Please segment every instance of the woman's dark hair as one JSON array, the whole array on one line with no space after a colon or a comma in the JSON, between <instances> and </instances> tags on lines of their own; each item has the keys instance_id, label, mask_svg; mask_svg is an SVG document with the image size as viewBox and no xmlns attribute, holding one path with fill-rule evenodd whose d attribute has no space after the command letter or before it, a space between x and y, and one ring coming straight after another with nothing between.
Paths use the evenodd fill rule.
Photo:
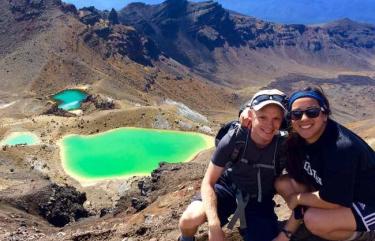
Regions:
<instances>
[{"instance_id":1,"label":"woman's dark hair","mask_svg":"<svg viewBox=\"0 0 375 241\"><path fill-rule=\"evenodd\" d=\"M315 99L324 110L324 114L329 115L331 114L330 104L322 88L317 86L312 86L314 87L308 87L304 89L293 92L289 98L288 109L290 112L292 104L299 98L308 97Z\"/></svg>"},{"instance_id":2,"label":"woman's dark hair","mask_svg":"<svg viewBox=\"0 0 375 241\"><path fill-rule=\"evenodd\" d=\"M303 160L305 157L304 152L305 144L305 140L301 137L292 129L291 125L289 125L289 134L288 138L286 142L287 154L287 159L286 168L289 175L297 181L306 185L311 185L308 179L304 178L303 171ZM321 87L308 87L304 89L293 93L291 97L298 92L314 92L321 99L323 103L319 103L324 110L323 113L329 116L331 113L330 104Z\"/></svg>"}]
</instances>

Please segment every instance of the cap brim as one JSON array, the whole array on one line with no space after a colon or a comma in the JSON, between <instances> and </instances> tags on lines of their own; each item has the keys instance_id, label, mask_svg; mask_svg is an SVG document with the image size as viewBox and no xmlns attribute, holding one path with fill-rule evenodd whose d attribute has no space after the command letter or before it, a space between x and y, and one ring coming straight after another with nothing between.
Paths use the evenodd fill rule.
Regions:
<instances>
[{"instance_id":1,"label":"cap brim","mask_svg":"<svg viewBox=\"0 0 375 241\"><path fill-rule=\"evenodd\" d=\"M286 112L286 108L279 102L274 100L267 100L262 102L257 105L252 106L253 109L257 111L268 105L273 104L280 106L284 112Z\"/></svg>"}]
</instances>

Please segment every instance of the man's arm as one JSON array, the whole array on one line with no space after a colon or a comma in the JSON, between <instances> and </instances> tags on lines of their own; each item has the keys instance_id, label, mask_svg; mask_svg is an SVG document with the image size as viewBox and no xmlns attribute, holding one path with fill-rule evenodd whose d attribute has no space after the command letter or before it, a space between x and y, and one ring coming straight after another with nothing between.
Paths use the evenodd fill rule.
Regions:
<instances>
[{"instance_id":1,"label":"man's arm","mask_svg":"<svg viewBox=\"0 0 375 241\"><path fill-rule=\"evenodd\" d=\"M221 226L220 220L218 216L217 209L217 198L214 190L214 186L224 170L224 167L220 167L210 162L207 170L203 179L201 187L201 192L203 205L206 213L209 229L209 235L210 240L224 240L224 235Z\"/></svg>"}]
</instances>

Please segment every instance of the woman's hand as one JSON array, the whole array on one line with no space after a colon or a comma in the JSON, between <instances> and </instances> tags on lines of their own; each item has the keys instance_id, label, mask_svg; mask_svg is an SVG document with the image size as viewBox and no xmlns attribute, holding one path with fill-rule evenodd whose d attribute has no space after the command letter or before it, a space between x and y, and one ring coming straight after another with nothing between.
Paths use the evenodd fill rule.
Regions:
<instances>
[{"instance_id":1,"label":"woman's hand","mask_svg":"<svg viewBox=\"0 0 375 241\"><path fill-rule=\"evenodd\" d=\"M301 194L299 193L295 194L290 195L290 196L287 201L287 204L290 209L293 210L299 205L301 204L299 202Z\"/></svg>"},{"instance_id":2,"label":"woman's hand","mask_svg":"<svg viewBox=\"0 0 375 241\"><path fill-rule=\"evenodd\" d=\"M249 128L251 128L252 121L251 116L251 109L248 107L246 107L242 112L239 118L239 121L242 127Z\"/></svg>"}]
</instances>

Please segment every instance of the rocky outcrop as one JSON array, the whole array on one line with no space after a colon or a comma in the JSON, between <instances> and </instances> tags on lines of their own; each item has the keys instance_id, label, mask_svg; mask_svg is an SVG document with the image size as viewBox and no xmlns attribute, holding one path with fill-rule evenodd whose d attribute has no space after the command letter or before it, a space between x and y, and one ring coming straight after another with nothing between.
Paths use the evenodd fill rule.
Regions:
<instances>
[{"instance_id":1,"label":"rocky outcrop","mask_svg":"<svg viewBox=\"0 0 375 241\"><path fill-rule=\"evenodd\" d=\"M132 60L144 65L152 65L152 60L156 60L160 54L160 52L151 39L141 36L134 28L122 25L111 25L107 22L100 21L96 23L83 34L83 38L86 44L92 48L94 48L101 53L104 58L115 57L127 57Z\"/></svg>"},{"instance_id":2,"label":"rocky outcrop","mask_svg":"<svg viewBox=\"0 0 375 241\"><path fill-rule=\"evenodd\" d=\"M116 213L131 209L135 212L139 212L147 207L152 203L160 196L176 190L179 188L176 184L181 182L183 180L199 179L203 174L205 168L196 168L201 166L193 163L184 164L185 168L180 164L163 163L162 161L157 169L152 172L150 177L146 177L142 178L136 182L136 188L135 186L129 191L125 195L121 196L115 207L111 212ZM183 175L174 175L182 171Z\"/></svg>"},{"instance_id":3,"label":"rocky outcrop","mask_svg":"<svg viewBox=\"0 0 375 241\"><path fill-rule=\"evenodd\" d=\"M62 227L70 222L78 220L81 218L88 217L89 213L84 209L83 204L86 200L86 195L77 191L74 187L68 186L59 186L52 183L46 184L35 182L34 185L34 189L30 189L30 187L25 186L23 192L25 193L11 193L3 192L1 196L0 200L26 212L40 216L46 219L47 221L55 226Z\"/></svg>"},{"instance_id":4,"label":"rocky outcrop","mask_svg":"<svg viewBox=\"0 0 375 241\"><path fill-rule=\"evenodd\" d=\"M16 21L22 21L29 20L38 16L42 14L45 8L44 0L28 0L30 1L22 0L9 0L9 3L10 9L15 16Z\"/></svg>"},{"instance_id":5,"label":"rocky outcrop","mask_svg":"<svg viewBox=\"0 0 375 241\"><path fill-rule=\"evenodd\" d=\"M71 14L76 15L78 14L77 7L76 9L75 5L67 3L62 3L60 9L65 13L73 13Z\"/></svg>"},{"instance_id":6,"label":"rocky outcrop","mask_svg":"<svg viewBox=\"0 0 375 241\"><path fill-rule=\"evenodd\" d=\"M93 7L84 7L79 10L79 17L80 21L87 25L91 25L92 26L96 24L102 18L100 12L96 9Z\"/></svg>"},{"instance_id":7,"label":"rocky outcrop","mask_svg":"<svg viewBox=\"0 0 375 241\"><path fill-rule=\"evenodd\" d=\"M114 25L115 24L119 24L118 15L116 10L112 8L108 16L108 20L110 24Z\"/></svg>"},{"instance_id":8,"label":"rocky outcrop","mask_svg":"<svg viewBox=\"0 0 375 241\"><path fill-rule=\"evenodd\" d=\"M81 218L88 217L89 213L84 209L83 204L86 200L86 196L85 193L80 193L73 187L68 186L66 187L57 186L56 184L52 184L50 188L51 189L44 193L43 192L38 195L38 200L39 214L43 217L49 222L54 225L60 227L64 226L70 222L78 220Z\"/></svg>"},{"instance_id":9,"label":"rocky outcrop","mask_svg":"<svg viewBox=\"0 0 375 241\"><path fill-rule=\"evenodd\" d=\"M72 117L76 116L76 115L68 111L64 110L60 108L58 108L58 103L47 103L46 107L44 108L45 110L40 114L45 115L52 115L68 117Z\"/></svg>"},{"instance_id":10,"label":"rocky outcrop","mask_svg":"<svg viewBox=\"0 0 375 241\"><path fill-rule=\"evenodd\" d=\"M86 99L82 104L81 109L86 112L86 111L95 110L106 110L113 109L115 108L115 104L114 100L108 97L103 96L99 95L89 95Z\"/></svg>"}]
</instances>

